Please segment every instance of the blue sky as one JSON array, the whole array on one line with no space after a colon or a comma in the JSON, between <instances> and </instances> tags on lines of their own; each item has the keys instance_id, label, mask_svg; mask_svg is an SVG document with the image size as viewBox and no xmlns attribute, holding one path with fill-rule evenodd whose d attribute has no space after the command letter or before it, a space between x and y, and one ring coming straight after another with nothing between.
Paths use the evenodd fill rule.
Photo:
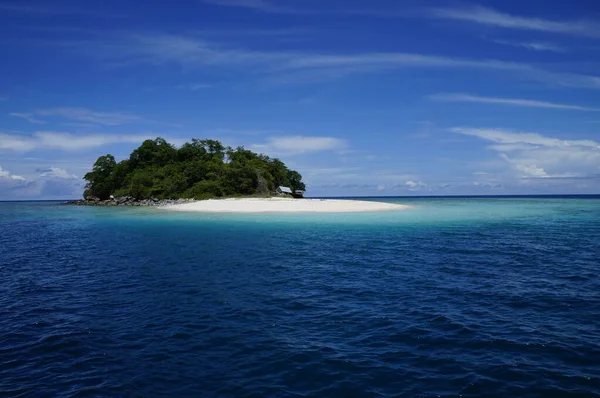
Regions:
<instances>
[{"instance_id":1,"label":"blue sky","mask_svg":"<svg viewBox=\"0 0 600 398\"><path fill-rule=\"evenodd\" d=\"M593 1L481 1L475 2L411 0L181 0L176 2L111 0L0 1L0 42L2 57L0 80L0 200L73 198L82 195L83 177L98 156L110 153L123 160L143 139L161 136L178 146L191 138L212 138L279 157L303 175L312 196L600 193L600 3Z\"/></svg>"}]
</instances>

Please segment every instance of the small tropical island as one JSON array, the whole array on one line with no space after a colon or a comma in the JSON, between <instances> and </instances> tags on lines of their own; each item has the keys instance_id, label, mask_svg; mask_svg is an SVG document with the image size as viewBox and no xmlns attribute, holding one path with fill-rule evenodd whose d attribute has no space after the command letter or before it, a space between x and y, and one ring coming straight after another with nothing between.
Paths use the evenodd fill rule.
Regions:
<instances>
[{"instance_id":1,"label":"small tropical island","mask_svg":"<svg viewBox=\"0 0 600 398\"><path fill-rule=\"evenodd\" d=\"M151 140L146 140L126 159L117 163L113 155L108 154L100 157L95 162L92 170L83 177L87 183L84 197L86 201L99 202L120 198L128 198L132 201L178 199L182 198L200 200L229 197L267 196L274 195L279 186L289 187L292 192L306 190L301 176L296 170L290 170L281 160L253 152L242 147L235 148L227 147L217 140L206 139L204 140L194 139L177 149L161 137Z\"/></svg>"},{"instance_id":2,"label":"small tropical island","mask_svg":"<svg viewBox=\"0 0 600 398\"><path fill-rule=\"evenodd\" d=\"M407 208L401 205L369 201L298 199L303 197L306 187L299 172L288 168L280 159L256 153L243 147L232 148L224 145L219 140L205 139L194 139L178 148L168 143L165 139L159 137L153 140L146 140L126 159L117 163L114 156L109 154L99 157L84 178L87 183L82 199L68 204L99 206L156 206L177 211L214 212L346 212L392 210Z\"/></svg>"}]
</instances>

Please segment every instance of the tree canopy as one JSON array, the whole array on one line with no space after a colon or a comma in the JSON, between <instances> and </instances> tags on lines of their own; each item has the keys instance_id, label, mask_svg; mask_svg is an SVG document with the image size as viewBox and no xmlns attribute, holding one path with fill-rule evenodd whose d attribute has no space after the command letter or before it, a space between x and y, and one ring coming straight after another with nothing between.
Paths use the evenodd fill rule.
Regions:
<instances>
[{"instance_id":1,"label":"tree canopy","mask_svg":"<svg viewBox=\"0 0 600 398\"><path fill-rule=\"evenodd\" d=\"M217 140L202 140L194 139L178 149L160 137L154 140L147 140L139 147L132 152L129 158L118 163L112 155L108 154L98 158L91 171L83 177L87 182L84 198L96 197L104 201L110 197L131 196L137 199L176 199L183 198L206 199L218 197L248 195L264 195L274 192L277 186L288 186L294 190L306 190L301 175L296 171L288 169L281 160L252 152L242 147L235 148L227 147Z\"/></svg>"}]
</instances>

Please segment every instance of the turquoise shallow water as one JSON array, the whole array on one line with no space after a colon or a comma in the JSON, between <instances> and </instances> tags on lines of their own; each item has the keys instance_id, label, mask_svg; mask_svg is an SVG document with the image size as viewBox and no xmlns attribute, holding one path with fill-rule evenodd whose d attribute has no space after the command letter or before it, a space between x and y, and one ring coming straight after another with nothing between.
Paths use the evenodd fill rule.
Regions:
<instances>
[{"instance_id":1,"label":"turquoise shallow water","mask_svg":"<svg viewBox=\"0 0 600 398\"><path fill-rule=\"evenodd\" d=\"M158 209L70 207L49 203L0 203L0 395L13 396L424 396L600 396L600 198L395 198L375 199L414 206L406 211L348 214L206 214L172 213Z\"/></svg>"}]
</instances>

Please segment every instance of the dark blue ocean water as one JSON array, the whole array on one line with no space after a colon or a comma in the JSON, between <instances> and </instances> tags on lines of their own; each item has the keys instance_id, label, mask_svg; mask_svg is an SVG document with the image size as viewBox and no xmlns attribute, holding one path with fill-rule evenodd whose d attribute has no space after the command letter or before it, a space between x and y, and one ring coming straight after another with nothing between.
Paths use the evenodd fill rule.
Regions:
<instances>
[{"instance_id":1,"label":"dark blue ocean water","mask_svg":"<svg viewBox=\"0 0 600 398\"><path fill-rule=\"evenodd\" d=\"M0 396L49 397L101 396L134 397L392 397L539 397L600 396L600 198L453 198L449 199L380 199L415 206L407 211L340 215L218 215L171 213L161 210L70 207L49 203L0 203Z\"/></svg>"}]
</instances>

